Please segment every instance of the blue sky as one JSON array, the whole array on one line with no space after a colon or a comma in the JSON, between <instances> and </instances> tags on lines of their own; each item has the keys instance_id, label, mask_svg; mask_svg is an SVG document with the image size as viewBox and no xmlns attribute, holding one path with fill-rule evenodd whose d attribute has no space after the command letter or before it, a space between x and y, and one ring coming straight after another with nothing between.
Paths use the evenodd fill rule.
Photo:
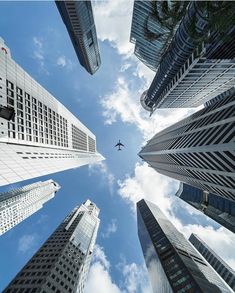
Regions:
<instances>
[{"instance_id":1,"label":"blue sky","mask_svg":"<svg viewBox=\"0 0 235 293\"><path fill-rule=\"evenodd\" d=\"M11 230L0 238L0 292L2 290L71 210L88 198L94 201L101 210L100 216L101 222L94 257L89 276L86 293L151 293L148 281L141 249L137 236L135 209L135 203L143 197L155 202L170 218L181 232L187 237L192 232L196 233L220 254L235 269L235 256L233 252L234 235L180 201L174 195L178 187L178 182L158 174L139 159L137 154L146 140L160 130L192 113L191 109L159 110L151 117L140 107L139 98L144 89L148 87L153 77L153 73L133 56L133 45L129 43L130 26L133 3L127 0L105 2L97 1L93 7L101 52L102 66L92 77L80 66L65 27L53 2L0 2L0 35L10 49L14 60L79 118L97 136L97 148L107 160L95 166L87 166L39 178L40 180L53 179L63 186L54 199L50 200L42 209ZM113 147L119 137L126 146L123 152L117 152ZM15 184L21 186L38 180L34 179ZM3 192L11 187L1 187L0 192Z\"/></svg>"}]
</instances>

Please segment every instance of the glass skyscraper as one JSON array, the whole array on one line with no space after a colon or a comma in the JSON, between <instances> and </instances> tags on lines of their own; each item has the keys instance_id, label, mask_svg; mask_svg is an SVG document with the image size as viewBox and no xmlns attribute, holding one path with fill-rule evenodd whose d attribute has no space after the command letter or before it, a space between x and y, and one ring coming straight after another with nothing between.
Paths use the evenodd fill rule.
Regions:
<instances>
[{"instance_id":1,"label":"glass skyscraper","mask_svg":"<svg viewBox=\"0 0 235 293\"><path fill-rule=\"evenodd\" d=\"M196 107L202 104L232 87L235 83L235 46L234 42L235 32L235 28L234 23L235 19L234 12L235 4L231 1L224 2L218 1L191 1L185 14L166 53L162 57L158 70L148 90L144 92L141 98L141 104L147 110L152 112L157 108L179 108ZM218 20L222 22L218 26L214 25ZM220 31L224 28L224 32Z\"/></svg>"},{"instance_id":2,"label":"glass skyscraper","mask_svg":"<svg viewBox=\"0 0 235 293\"><path fill-rule=\"evenodd\" d=\"M96 151L96 136L84 125L53 96L39 84L12 59L10 50L4 43L3 39L0 39L0 73L0 104L5 107L5 112L10 112L10 115L0 115L0 123L1 127L0 136L0 186L69 169L96 162L105 159Z\"/></svg>"},{"instance_id":3,"label":"glass skyscraper","mask_svg":"<svg viewBox=\"0 0 235 293\"><path fill-rule=\"evenodd\" d=\"M135 49L134 53L138 59L144 63L147 66L154 71L156 71L163 55L167 49L173 37L175 32L178 27L179 19L183 15L188 4L186 1L180 1L176 2L172 1L167 1L167 5L171 13L169 17L164 13L164 9L165 3L162 1L134 1L131 32L130 39L131 43L135 44Z\"/></svg>"},{"instance_id":4,"label":"glass skyscraper","mask_svg":"<svg viewBox=\"0 0 235 293\"><path fill-rule=\"evenodd\" d=\"M146 200L140 200L137 204L138 233L146 264L148 270L153 292L164 293L172 293L195 292L208 293L231 292L230 288L223 281L205 261L197 251L184 237L164 215L158 207L152 203Z\"/></svg>"},{"instance_id":5,"label":"glass skyscraper","mask_svg":"<svg viewBox=\"0 0 235 293\"><path fill-rule=\"evenodd\" d=\"M75 1L56 1L56 4L64 23L66 27L75 50L80 63L90 74L94 74L100 66L101 62L100 54L97 37L92 8L91 2L90 0L82 1Z\"/></svg>"},{"instance_id":6,"label":"glass skyscraper","mask_svg":"<svg viewBox=\"0 0 235 293\"><path fill-rule=\"evenodd\" d=\"M183 200L195 208L201 211L206 215L234 233L235 233L235 201L210 193L186 184L181 182L180 187L176 195Z\"/></svg>"},{"instance_id":7,"label":"glass skyscraper","mask_svg":"<svg viewBox=\"0 0 235 293\"><path fill-rule=\"evenodd\" d=\"M217 255L208 245L195 234L191 234L189 240L198 251L207 261L214 269L235 292L235 271Z\"/></svg>"},{"instance_id":8,"label":"glass skyscraper","mask_svg":"<svg viewBox=\"0 0 235 293\"><path fill-rule=\"evenodd\" d=\"M235 122L235 92L232 93L207 106L203 109L180 121L156 134L140 151L139 156L158 172L200 189L226 198L231 200L235 200L235 171L234 164L235 158L234 154L235 148L234 134Z\"/></svg>"},{"instance_id":9,"label":"glass skyscraper","mask_svg":"<svg viewBox=\"0 0 235 293\"><path fill-rule=\"evenodd\" d=\"M88 200L81 205L77 207L70 213L41 247L15 277L3 292L5 293L20 292L32 292L49 293L53 292L70 293L83 293L95 243L100 220L98 219L99 210L94 203Z\"/></svg>"},{"instance_id":10,"label":"glass skyscraper","mask_svg":"<svg viewBox=\"0 0 235 293\"><path fill-rule=\"evenodd\" d=\"M44 203L53 198L55 194L60 188L58 184L52 180L48 180L43 182L39 182L24 186L4 193L0 193L0 235L1 235L37 211L42 208Z\"/></svg>"}]
</instances>

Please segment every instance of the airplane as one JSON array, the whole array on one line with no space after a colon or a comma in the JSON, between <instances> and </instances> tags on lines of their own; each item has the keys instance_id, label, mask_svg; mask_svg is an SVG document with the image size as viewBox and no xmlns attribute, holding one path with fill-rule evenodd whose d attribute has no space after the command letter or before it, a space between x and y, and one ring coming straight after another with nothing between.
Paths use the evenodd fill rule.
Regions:
<instances>
[{"instance_id":1,"label":"airplane","mask_svg":"<svg viewBox=\"0 0 235 293\"><path fill-rule=\"evenodd\" d=\"M122 149L120 148L125 146L120 142L120 138L119 141L114 147L118 147L118 151L121 151Z\"/></svg>"}]
</instances>

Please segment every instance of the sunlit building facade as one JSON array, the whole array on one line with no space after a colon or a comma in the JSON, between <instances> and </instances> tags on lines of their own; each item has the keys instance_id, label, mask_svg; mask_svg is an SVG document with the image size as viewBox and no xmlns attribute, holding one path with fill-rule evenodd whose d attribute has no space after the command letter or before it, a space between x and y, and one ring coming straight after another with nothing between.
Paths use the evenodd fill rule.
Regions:
<instances>
[{"instance_id":1,"label":"sunlit building facade","mask_svg":"<svg viewBox=\"0 0 235 293\"><path fill-rule=\"evenodd\" d=\"M0 41L0 104L4 109L5 113L11 115L2 115L0 110L0 186L69 169L96 162L104 158L96 151L96 139L94 134L85 126L53 96L39 84L12 59L10 51L1 38Z\"/></svg>"},{"instance_id":2,"label":"sunlit building facade","mask_svg":"<svg viewBox=\"0 0 235 293\"><path fill-rule=\"evenodd\" d=\"M163 130L155 135L140 151L139 156L149 164L153 168L160 173L195 187L231 200L235 200L235 170L234 166L235 156L235 143L234 139L235 119L235 93L227 96L184 119Z\"/></svg>"},{"instance_id":3,"label":"sunlit building facade","mask_svg":"<svg viewBox=\"0 0 235 293\"><path fill-rule=\"evenodd\" d=\"M195 208L199 210L212 219L232 232L235 233L235 201L227 199L227 198L210 193L186 184L181 182L180 187L176 194L179 198L183 200Z\"/></svg>"},{"instance_id":4,"label":"sunlit building facade","mask_svg":"<svg viewBox=\"0 0 235 293\"><path fill-rule=\"evenodd\" d=\"M100 54L97 37L92 8L91 1L87 0L85 1L56 1L56 4L68 32L76 53L80 63L90 74L94 74L100 66L101 62Z\"/></svg>"},{"instance_id":5,"label":"sunlit building facade","mask_svg":"<svg viewBox=\"0 0 235 293\"><path fill-rule=\"evenodd\" d=\"M18 188L12 190L4 193L0 193L0 236L24 220L43 207L44 204L55 196L55 194L60 188L59 184L52 180L48 180L43 182L38 182Z\"/></svg>"},{"instance_id":6,"label":"sunlit building facade","mask_svg":"<svg viewBox=\"0 0 235 293\"><path fill-rule=\"evenodd\" d=\"M235 291L235 271L225 262L201 239L195 234L191 234L189 240L191 243L197 250L207 261L213 268L229 286Z\"/></svg>"},{"instance_id":7,"label":"sunlit building facade","mask_svg":"<svg viewBox=\"0 0 235 293\"><path fill-rule=\"evenodd\" d=\"M153 292L163 293L202 292L200 293L211 292L232 292L229 288L205 261L201 255L197 251L174 226L165 216L157 206L146 200L140 200L137 204L138 234L145 260L148 270Z\"/></svg>"},{"instance_id":8,"label":"sunlit building facade","mask_svg":"<svg viewBox=\"0 0 235 293\"><path fill-rule=\"evenodd\" d=\"M211 29L209 38L206 34L209 23L207 17L207 12L206 1L191 1L185 15L182 20L166 53L162 58L159 68L148 90L143 93L141 97L141 104L147 110L152 112L157 108L178 108L197 107L201 105L235 85L235 45L233 40L235 36L234 15L229 16L223 13L224 9L221 9L222 17L224 17L224 23L228 22L226 32L222 35L216 30ZM220 1L213 1L210 9L216 9L220 11ZM226 9L232 11L235 7L232 2L228 2L231 7ZM217 21L213 18L212 22Z\"/></svg>"},{"instance_id":9,"label":"sunlit building facade","mask_svg":"<svg viewBox=\"0 0 235 293\"><path fill-rule=\"evenodd\" d=\"M57 292L80 293L84 292L85 285L95 243L100 220L98 219L99 210L94 203L88 200L81 205L75 208L58 227L54 232L34 255L10 283L4 291L4 293L17 292L35 292L46 293Z\"/></svg>"}]
</instances>

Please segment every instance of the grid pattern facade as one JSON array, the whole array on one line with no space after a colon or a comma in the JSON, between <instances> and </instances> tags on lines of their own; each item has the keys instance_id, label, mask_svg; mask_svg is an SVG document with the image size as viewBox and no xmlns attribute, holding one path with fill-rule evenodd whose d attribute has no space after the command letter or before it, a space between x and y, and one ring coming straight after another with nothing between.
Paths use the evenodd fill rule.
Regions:
<instances>
[{"instance_id":1,"label":"grid pattern facade","mask_svg":"<svg viewBox=\"0 0 235 293\"><path fill-rule=\"evenodd\" d=\"M176 195L183 200L195 208L201 211L206 215L234 233L235 233L235 201L229 200L223 197L213 194L183 183L180 183L180 187Z\"/></svg>"},{"instance_id":2,"label":"grid pattern facade","mask_svg":"<svg viewBox=\"0 0 235 293\"><path fill-rule=\"evenodd\" d=\"M71 293L83 293L85 284L99 225L99 218L98 220L99 209L92 203L88 200L82 205L74 209L65 219L54 232L34 255L10 283L3 292L6 293L15 293L20 292L29 293L34 292L39 293L51 293L53 292L62 293L66 292ZM83 240L89 237L89 242ZM84 216L86 219L84 222Z\"/></svg>"},{"instance_id":3,"label":"grid pattern facade","mask_svg":"<svg viewBox=\"0 0 235 293\"><path fill-rule=\"evenodd\" d=\"M34 183L20 188L15 189L5 193L0 193L0 236L6 232L43 207L43 204L54 197L55 193L59 190L60 186L55 182L51 180L46 180L48 181Z\"/></svg>"},{"instance_id":4,"label":"grid pattern facade","mask_svg":"<svg viewBox=\"0 0 235 293\"><path fill-rule=\"evenodd\" d=\"M56 1L56 4L61 16L70 36L72 42L78 58L80 63L90 74L94 74L98 69L100 67L101 61L96 31L93 14L91 2L90 0L85 1Z\"/></svg>"},{"instance_id":5,"label":"grid pattern facade","mask_svg":"<svg viewBox=\"0 0 235 293\"><path fill-rule=\"evenodd\" d=\"M89 148L88 144L83 143L90 137L95 141L95 136L70 112L57 100L47 91L26 73L11 57L10 50L7 48L2 39L0 39L0 46L6 50L0 50L0 104L14 109L15 114L14 118L10 121L0 117L0 124L1 128L0 135L0 185L7 184L51 173L60 171L80 166L84 164L91 163L102 159L102 156L96 152L96 148ZM26 158L35 159L41 159L40 162L32 161L26 163ZM51 168L48 159L54 159ZM19 156L22 152L26 155L23 157ZM30 175L32 169L34 176ZM33 156L34 153L40 156Z\"/></svg>"},{"instance_id":6,"label":"grid pattern facade","mask_svg":"<svg viewBox=\"0 0 235 293\"><path fill-rule=\"evenodd\" d=\"M149 163L149 165L160 173L181 181L198 188L221 196L235 201L235 171L234 167L235 155L234 127L235 123L235 94L232 94L227 97L199 111L155 135L139 153L140 157Z\"/></svg>"},{"instance_id":7,"label":"grid pattern facade","mask_svg":"<svg viewBox=\"0 0 235 293\"><path fill-rule=\"evenodd\" d=\"M134 53L138 59L144 63L147 66L154 71L157 71L158 66L161 60L163 54L167 48L179 24L175 24L175 26L171 31L167 26L163 26L154 16L159 5L161 5L161 1L134 1L132 23L130 39L131 43L135 44L135 48ZM180 4L183 6L183 2Z\"/></svg>"},{"instance_id":8,"label":"grid pattern facade","mask_svg":"<svg viewBox=\"0 0 235 293\"><path fill-rule=\"evenodd\" d=\"M235 274L234 270L230 267L202 240L196 235L192 233L189 239L189 240L198 251L207 261L221 277L235 292Z\"/></svg>"},{"instance_id":9,"label":"grid pattern facade","mask_svg":"<svg viewBox=\"0 0 235 293\"><path fill-rule=\"evenodd\" d=\"M165 293L172 292L176 293L191 292L232 292L201 256L176 228L167 219L157 206L145 200L142 200L137 203L138 227L138 233L145 259L149 272L150 278L152 282L153 292Z\"/></svg>"},{"instance_id":10,"label":"grid pattern facade","mask_svg":"<svg viewBox=\"0 0 235 293\"><path fill-rule=\"evenodd\" d=\"M228 42L226 38L234 39L235 34L234 21L234 17L221 16L227 19L223 21L229 21L230 26L227 30L225 39L220 37L216 30L211 30L210 35L210 40L205 42L202 41L208 26L208 21L206 17L207 9L204 1L191 1L187 11L178 28L166 54L162 58L160 65L151 85L142 98L142 105L145 104L145 108L151 112L158 108L195 107L207 101L212 97L222 92L235 84L234 77L234 63L235 49L232 41ZM219 11L219 1L214 1L214 4ZM231 10L235 9L233 3L231 2ZM194 33L189 29L194 27Z\"/></svg>"}]
</instances>

